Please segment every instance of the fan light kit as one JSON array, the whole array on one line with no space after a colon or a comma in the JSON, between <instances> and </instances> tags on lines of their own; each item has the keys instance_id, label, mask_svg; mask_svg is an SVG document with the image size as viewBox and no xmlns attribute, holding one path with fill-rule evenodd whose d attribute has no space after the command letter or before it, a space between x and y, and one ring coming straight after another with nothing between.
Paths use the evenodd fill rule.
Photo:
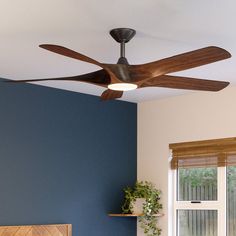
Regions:
<instances>
[{"instance_id":1,"label":"fan light kit","mask_svg":"<svg viewBox=\"0 0 236 236\"><path fill-rule=\"evenodd\" d=\"M17 83L19 82L54 81L60 80L67 81L72 81L85 82L104 87L106 90L102 93L101 98L103 100L107 100L116 99L122 97L124 91L147 87L162 87L178 89L198 90L205 91L218 91L223 89L230 84L229 82L223 81L218 81L202 79L171 75L168 74L201 66L230 58L231 54L224 49L214 46L210 46L159 60L139 65L130 65L125 55L125 45L133 38L136 33L135 30L127 28L118 28L110 31L110 35L120 44L120 57L117 64L109 64L101 63L93 59L82 54L62 46L50 44L46 44L40 45L40 47L49 51L78 60L99 66L101 69L97 71L81 75L68 77L37 79L23 80L9 81Z\"/></svg>"},{"instance_id":2,"label":"fan light kit","mask_svg":"<svg viewBox=\"0 0 236 236\"><path fill-rule=\"evenodd\" d=\"M135 90L138 86L136 84L128 83L116 83L108 85L108 88L112 90L119 91L126 91Z\"/></svg>"}]
</instances>

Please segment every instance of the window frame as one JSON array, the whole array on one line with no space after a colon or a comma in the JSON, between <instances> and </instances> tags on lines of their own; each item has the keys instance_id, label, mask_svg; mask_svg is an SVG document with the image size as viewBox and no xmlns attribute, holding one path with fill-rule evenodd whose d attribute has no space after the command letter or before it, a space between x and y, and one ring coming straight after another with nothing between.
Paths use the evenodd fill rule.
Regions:
<instances>
[{"instance_id":1,"label":"window frame","mask_svg":"<svg viewBox=\"0 0 236 236\"><path fill-rule=\"evenodd\" d=\"M172 235L175 236L179 236L178 233L178 218L177 211L180 210L216 210L217 212L217 236L226 235L227 227L226 222L227 214L226 209L227 211L227 204L226 206L227 198L227 167L217 167L217 200L207 201L201 201L201 203L191 203L191 201L178 201L177 191L178 185L178 169L172 170L172 195L173 203L172 201L173 206L172 208L173 210L172 215L173 217L171 221L172 223L173 228Z\"/></svg>"}]
</instances>

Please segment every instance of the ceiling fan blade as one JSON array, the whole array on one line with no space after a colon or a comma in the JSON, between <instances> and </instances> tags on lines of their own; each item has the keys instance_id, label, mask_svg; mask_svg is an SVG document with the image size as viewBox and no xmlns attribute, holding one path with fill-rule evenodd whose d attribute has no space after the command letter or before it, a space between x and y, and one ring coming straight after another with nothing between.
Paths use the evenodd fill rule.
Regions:
<instances>
[{"instance_id":1,"label":"ceiling fan blade","mask_svg":"<svg viewBox=\"0 0 236 236\"><path fill-rule=\"evenodd\" d=\"M218 91L223 89L230 84L228 83L230 82L220 81L208 80L192 78L177 76L164 75L156 77L155 77L148 80L139 86L142 87L162 87L178 89L196 90L209 91Z\"/></svg>"},{"instance_id":2,"label":"ceiling fan blade","mask_svg":"<svg viewBox=\"0 0 236 236\"><path fill-rule=\"evenodd\" d=\"M93 64L98 66L102 68L108 72L111 78L112 82L120 82L119 78L106 66L106 64L101 63L89 57L77 52L62 46L58 45L47 44L43 44L38 46L40 47L47 50L61 55L75 59Z\"/></svg>"},{"instance_id":3,"label":"ceiling fan blade","mask_svg":"<svg viewBox=\"0 0 236 236\"><path fill-rule=\"evenodd\" d=\"M136 81L144 80L148 78L152 78L157 76L166 74L176 72L193 68L208 64L229 58L231 57L231 54L227 51L221 48L213 46L208 47L192 51L174 56L160 60L140 65L136 65L130 66L130 70L132 78L136 78Z\"/></svg>"},{"instance_id":4,"label":"ceiling fan blade","mask_svg":"<svg viewBox=\"0 0 236 236\"><path fill-rule=\"evenodd\" d=\"M123 93L123 91L117 91L108 89L104 91L101 96L101 100L109 100L116 99L122 97Z\"/></svg>"},{"instance_id":5,"label":"ceiling fan blade","mask_svg":"<svg viewBox=\"0 0 236 236\"><path fill-rule=\"evenodd\" d=\"M65 56L75 59L79 60L93 64L100 66L101 63L100 63L97 61L82 54L67 48L62 46L49 44L43 44L38 46L49 51Z\"/></svg>"},{"instance_id":6,"label":"ceiling fan blade","mask_svg":"<svg viewBox=\"0 0 236 236\"><path fill-rule=\"evenodd\" d=\"M104 70L102 70L104 69L97 71L81 75L68 77L50 78L38 79L20 80L9 80L4 82L15 83L33 82L48 81L76 81L90 83L101 86L106 87L107 87L108 84L110 84L110 77L108 73Z\"/></svg>"}]
</instances>

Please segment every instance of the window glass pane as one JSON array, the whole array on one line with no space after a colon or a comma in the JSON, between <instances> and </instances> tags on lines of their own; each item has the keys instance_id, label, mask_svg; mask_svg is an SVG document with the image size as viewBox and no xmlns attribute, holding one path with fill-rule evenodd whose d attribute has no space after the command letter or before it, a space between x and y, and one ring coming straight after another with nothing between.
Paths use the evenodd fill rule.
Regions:
<instances>
[{"instance_id":1,"label":"window glass pane","mask_svg":"<svg viewBox=\"0 0 236 236\"><path fill-rule=\"evenodd\" d=\"M235 236L236 234L236 168L235 166L231 166L227 168L227 235L230 236Z\"/></svg>"},{"instance_id":2,"label":"window glass pane","mask_svg":"<svg viewBox=\"0 0 236 236\"><path fill-rule=\"evenodd\" d=\"M181 201L202 200L202 201L213 200L217 200L217 167L211 167L207 168L179 168L178 171L178 200Z\"/></svg>"},{"instance_id":3,"label":"window glass pane","mask_svg":"<svg viewBox=\"0 0 236 236\"><path fill-rule=\"evenodd\" d=\"M178 210L178 236L217 236L217 211L215 210Z\"/></svg>"}]
</instances>

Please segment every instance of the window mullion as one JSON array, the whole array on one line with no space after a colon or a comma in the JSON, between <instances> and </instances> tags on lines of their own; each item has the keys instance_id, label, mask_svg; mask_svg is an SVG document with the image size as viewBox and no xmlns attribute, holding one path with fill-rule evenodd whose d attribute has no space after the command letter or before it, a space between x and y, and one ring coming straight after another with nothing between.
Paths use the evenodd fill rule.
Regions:
<instances>
[{"instance_id":1,"label":"window mullion","mask_svg":"<svg viewBox=\"0 0 236 236\"><path fill-rule=\"evenodd\" d=\"M222 235L226 235L226 199L227 193L226 178L226 167L218 167L218 199L219 203L218 214L218 236Z\"/></svg>"},{"instance_id":2,"label":"window mullion","mask_svg":"<svg viewBox=\"0 0 236 236\"><path fill-rule=\"evenodd\" d=\"M218 210L221 206L222 203L218 201L201 201L201 203L191 203L191 201L176 201L174 205L175 209L181 209L198 210Z\"/></svg>"}]
</instances>

